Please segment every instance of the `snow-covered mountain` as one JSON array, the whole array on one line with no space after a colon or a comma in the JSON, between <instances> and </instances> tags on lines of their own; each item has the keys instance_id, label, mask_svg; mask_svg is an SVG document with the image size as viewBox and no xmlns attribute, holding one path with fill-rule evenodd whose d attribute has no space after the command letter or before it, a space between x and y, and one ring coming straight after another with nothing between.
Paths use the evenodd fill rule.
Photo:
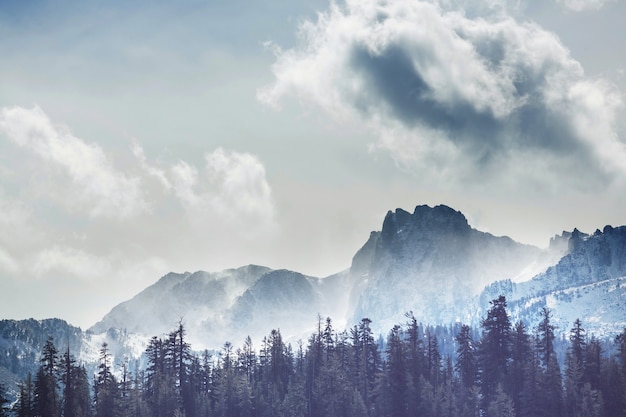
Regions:
<instances>
[{"instance_id":1,"label":"snow-covered mountain","mask_svg":"<svg viewBox=\"0 0 626 417\"><path fill-rule=\"evenodd\" d=\"M190 343L199 348L219 348L226 340L239 345L248 335L258 342L274 328L280 328L282 335L296 339L304 336L314 328L317 315L336 317L345 317L351 287L348 273L344 272L322 279L286 270L277 270L255 265L213 273L201 271L181 274L169 273L131 299L115 307L99 322L88 330L96 335L111 329L123 329L146 336L162 336L174 329L181 320L186 327Z\"/></svg>"},{"instance_id":2,"label":"snow-covered mountain","mask_svg":"<svg viewBox=\"0 0 626 417\"><path fill-rule=\"evenodd\" d=\"M588 333L601 337L614 335L622 331L626 326L626 226L614 228L606 225L602 231L597 230L591 237L575 229L572 233L564 235L568 238L568 253L560 259L558 263L550 267L530 280L518 283L507 281L496 282L487 287L481 296L478 303L485 309L489 300L500 294L506 295L512 317L530 323L536 322L541 308L546 306L553 311L555 323L561 332L567 332L578 317L582 320Z\"/></svg>"},{"instance_id":3,"label":"snow-covered mountain","mask_svg":"<svg viewBox=\"0 0 626 417\"><path fill-rule=\"evenodd\" d=\"M131 299L116 306L99 322L90 328L90 332L97 334L112 328L121 329L147 336L161 336L173 330L181 319L188 327L192 342L201 342L204 333L202 325L212 330L214 336L207 342L224 343L226 334L221 331L229 310L242 295L251 288L265 274L271 271L268 267L249 265L245 267L210 273L202 271L191 273L169 273Z\"/></svg>"},{"instance_id":4,"label":"snow-covered mountain","mask_svg":"<svg viewBox=\"0 0 626 417\"><path fill-rule=\"evenodd\" d=\"M28 319L26 320L0 320L0 384L7 388L9 396L14 399L17 394L17 382L24 381L28 373L34 377L40 364L40 360L43 347L48 338L52 338L58 351L61 356L69 349L71 355L84 365L90 374L96 373L99 357L99 353L103 343L107 343L116 369L119 369L121 364L126 361L131 369L135 367L146 347L148 339L144 336L117 329L112 329L96 334L84 331L60 319L50 319L40 320Z\"/></svg>"},{"instance_id":5,"label":"snow-covered mountain","mask_svg":"<svg viewBox=\"0 0 626 417\"><path fill-rule=\"evenodd\" d=\"M354 256L349 269L324 278L307 276L297 272L251 265L219 272L169 273L131 299L118 305L86 332L58 322L0 321L0 380L5 379L2 374L14 374L15 358L36 358L43 340L41 335L52 332L61 347L66 339L84 363L95 362L101 342L109 343L117 361L139 356L151 336L165 336L182 320L187 329L188 341L196 348L220 348L226 340L238 347L249 334L257 345L273 329L279 328L286 340L306 339L317 325L317 317L332 317L336 328L350 327L364 317L372 319L372 329L385 335L392 326L406 321L405 313L412 312L419 322L432 325L462 322L478 326L489 308L489 302L501 294L506 296L513 320L524 320L531 329L535 325L542 307L549 307L560 332L567 333L576 318L580 318L589 335L612 336L626 327L626 227L606 227L590 235L574 230L554 237L546 249L520 244L507 237L498 237L472 228L463 214L445 206L417 206L412 214L400 209L386 213L381 231L371 232L370 237Z\"/></svg>"},{"instance_id":6,"label":"snow-covered mountain","mask_svg":"<svg viewBox=\"0 0 626 417\"><path fill-rule=\"evenodd\" d=\"M542 306L550 307L563 332L567 332L576 312L592 331L618 332L626 323L626 289L623 285L626 275L626 239L624 228L606 227L590 236L576 230L554 237L547 249L521 244L507 237L498 237L472 228L463 214L449 207L441 205L435 207L417 206L412 214L399 208L388 212L384 219L381 231L372 232L368 240L356 253L349 269L325 278L306 276L295 271L277 270L252 265L215 273L202 272L178 274L170 273L132 299L116 307L89 331L97 334L111 328L122 328L145 335L161 335L171 330L181 318L189 330L190 341L198 346L219 348L226 340L238 345L248 335L258 342L274 328L279 328L287 339L305 338L315 326L317 316L330 316L338 327L350 326L364 317L371 319L373 329L384 334L395 324L404 322L406 313L411 311L420 322L431 324L469 323L477 326L489 307L489 301L501 294L507 295L514 319L523 319L532 327Z\"/></svg>"},{"instance_id":7,"label":"snow-covered mountain","mask_svg":"<svg viewBox=\"0 0 626 417\"><path fill-rule=\"evenodd\" d=\"M381 233L372 234L370 239L353 260L352 273L360 275L358 287L358 298L353 315L354 319L367 316L376 324L377 329L390 329L394 324L402 322L405 313L412 311L417 319L425 323L444 324L457 321L468 322L473 320L478 311L459 307L468 305L481 291L487 285L494 281L521 276L529 266L537 263L542 253L538 248L518 243L507 237L497 237L471 228L463 214L445 206L418 206L412 214L400 209L386 214Z\"/></svg>"}]
</instances>

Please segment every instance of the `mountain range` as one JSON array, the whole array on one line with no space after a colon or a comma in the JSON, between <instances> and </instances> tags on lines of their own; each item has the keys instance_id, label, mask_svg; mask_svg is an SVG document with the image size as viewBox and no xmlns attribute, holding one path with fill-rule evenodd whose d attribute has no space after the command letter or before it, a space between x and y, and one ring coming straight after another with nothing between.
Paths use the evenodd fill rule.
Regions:
<instances>
[{"instance_id":1,"label":"mountain range","mask_svg":"<svg viewBox=\"0 0 626 417\"><path fill-rule=\"evenodd\" d=\"M149 337L165 335L183 321L193 348L218 349L228 340L238 347L248 335L258 344L272 329L278 328L285 339L293 341L306 338L318 325L318 318L331 317L336 329L351 327L365 317L372 321L372 329L384 336L394 325L406 322L406 314L411 312L419 322L430 325L447 325L460 322L478 326L489 308L489 302L501 294L506 296L512 321L523 320L530 329L537 323L541 308L549 306L560 333L567 333L576 318L580 318L588 333L601 337L615 335L626 326L626 226L616 227L606 226L589 235L576 230L555 236L546 249L519 243L508 237L499 237L472 228L463 214L447 206L440 205L435 207L417 206L412 213L399 209L387 212L380 231L371 232L369 238L353 257L350 268L324 278L308 276L298 272L251 265L219 272L169 273L131 299L118 305L87 331L71 330L78 337L74 343L85 362L93 357L99 343L109 341L118 357L138 357ZM26 342L14 343L10 341L28 340L19 330L19 321L0 320L0 352L0 357L27 357ZM6 360L0 363L0 372L16 374ZM45 331L43 322L24 322L33 327Z\"/></svg>"}]
</instances>

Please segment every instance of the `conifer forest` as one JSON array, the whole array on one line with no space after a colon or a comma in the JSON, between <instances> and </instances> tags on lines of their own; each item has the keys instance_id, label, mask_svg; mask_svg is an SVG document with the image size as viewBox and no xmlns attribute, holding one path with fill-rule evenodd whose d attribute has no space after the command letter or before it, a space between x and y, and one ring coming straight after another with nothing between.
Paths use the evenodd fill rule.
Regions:
<instances>
[{"instance_id":1,"label":"conifer forest","mask_svg":"<svg viewBox=\"0 0 626 417\"><path fill-rule=\"evenodd\" d=\"M477 329L459 324L448 334L421 325L411 312L406 314L406 322L392 327L384 339L374 335L367 317L346 331L336 331L330 318L318 318L317 329L308 339L295 345L285 343L279 330L273 330L256 347L249 337L238 347L226 342L219 353L195 352L189 343L182 323L165 338L152 337L144 354L145 366L131 368L127 363L114 367L107 344L101 346L97 372L89 376L84 366L76 362L69 350L59 352L50 338L42 350L38 371L20 383L18 399L10 405L4 387L0 392L1 416L30 417L258 417L414 417L617 417L626 415L626 329L612 341L604 342L586 334L583 321L577 320L564 339L557 338L549 309L543 308L539 325L530 330L522 322L512 323L507 311L506 299L501 296L492 301L488 312Z\"/></svg>"}]
</instances>

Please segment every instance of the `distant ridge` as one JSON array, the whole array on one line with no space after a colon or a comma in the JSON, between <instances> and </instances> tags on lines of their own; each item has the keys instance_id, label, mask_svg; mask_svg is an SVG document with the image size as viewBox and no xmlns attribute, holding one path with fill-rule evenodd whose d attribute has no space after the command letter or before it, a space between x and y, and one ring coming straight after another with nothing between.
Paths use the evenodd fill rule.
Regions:
<instances>
[{"instance_id":1,"label":"distant ridge","mask_svg":"<svg viewBox=\"0 0 626 417\"><path fill-rule=\"evenodd\" d=\"M371 232L369 238L354 256L349 269L324 278L307 276L294 271L280 270L254 265L218 272L170 273L132 299L117 306L89 331L99 333L111 328L122 328L144 335L164 334L182 317L193 340L201 345L217 347L226 340L237 342L249 335L259 338L278 327L288 337L296 339L307 335L314 316L330 316L338 326L350 326L364 317L370 318L375 331L386 332L395 324L405 320L405 313L410 311L423 323L433 324L467 323L476 325L488 307L489 301L501 293L508 296L515 318L533 324L542 305L551 307L563 330L575 319L574 312L583 311L594 320L588 324L590 332L617 332L626 320L626 309L621 301L626 295L626 290L619 278L626 276L626 238L623 227L606 227L590 236L575 229L554 237L547 249L521 244L506 236L498 237L472 228L463 213L444 205L435 206L417 205L412 213L399 208L386 214L380 231ZM599 296L598 291L607 291L611 285L610 296ZM607 301L612 306L609 310L603 306ZM566 296L572 291L580 296Z\"/></svg>"}]
</instances>

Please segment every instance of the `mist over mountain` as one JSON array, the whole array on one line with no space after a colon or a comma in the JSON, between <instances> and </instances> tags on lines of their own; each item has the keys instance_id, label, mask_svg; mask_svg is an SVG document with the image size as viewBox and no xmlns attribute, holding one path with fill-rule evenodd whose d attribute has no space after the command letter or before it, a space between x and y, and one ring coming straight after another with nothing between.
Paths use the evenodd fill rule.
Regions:
<instances>
[{"instance_id":1,"label":"mist over mountain","mask_svg":"<svg viewBox=\"0 0 626 417\"><path fill-rule=\"evenodd\" d=\"M185 325L188 341L197 349L220 349L226 340L239 346L248 335L258 344L273 329L279 329L287 342L305 341L316 328L318 318L332 317L335 329L350 328L365 317L370 318L373 332L385 336L393 325L406 322L406 313L410 312L424 325L468 324L478 327L490 306L490 301L501 295L506 296L512 321L523 320L529 329L537 325L542 307L550 308L559 334L568 333L576 317L581 319L589 335L612 337L626 328L626 226L616 227L607 226L589 235L576 229L554 237L546 250L519 243L506 236L498 237L472 228L463 214L447 206L417 206L412 214L399 208L386 214L380 231L374 231L353 257L350 268L322 279L297 272L250 265L218 272L168 273L131 299L118 305L87 331L82 331L64 322L54 320L53 332L48 321L2 321L0 345L2 380L11 380L27 370L15 368L17 357L36 361L44 333L58 338L61 346L70 345L84 363L96 363L99 344L108 342L118 364L126 358L139 358L151 336L165 336L181 322Z\"/></svg>"},{"instance_id":2,"label":"mist over mountain","mask_svg":"<svg viewBox=\"0 0 626 417\"><path fill-rule=\"evenodd\" d=\"M95 333L121 328L146 336L164 334L182 320L188 328L191 341L201 347L219 348L224 341L240 343L247 335L258 341L273 328L279 328L288 340L305 339L316 324L316 317L331 317L338 328L350 327L365 317L371 319L374 331L384 334L395 324L404 322L406 313L411 312L421 323L446 325L458 322L478 325L493 298L503 293L509 300L513 317L534 325L542 306L551 307L563 333L581 311L590 331L616 333L626 324L622 282L626 276L626 238L623 227L613 228L608 226L590 236L576 230L555 236L546 250L519 243L506 236L498 237L472 228L462 213L444 205L432 207L420 205L411 213L401 209L387 212L380 231L374 231L353 258L349 269L324 278L308 276L294 271L278 270L252 265L218 272L170 273L132 299L117 306L89 331Z\"/></svg>"},{"instance_id":3,"label":"mist over mountain","mask_svg":"<svg viewBox=\"0 0 626 417\"><path fill-rule=\"evenodd\" d=\"M353 318L368 317L385 328L389 328L401 320L406 312L413 311L414 316L425 323L440 324L452 323L456 321L471 322L475 316L475 312L458 308L468 304L487 285L497 280L518 276L540 256L541 250L535 247L518 243L507 237L497 237L471 228L463 214L446 206L418 206L412 214L400 209L386 215L381 233L372 236L366 246L371 249L360 251L354 262L357 266L352 272L361 276L360 291Z\"/></svg>"}]
</instances>

